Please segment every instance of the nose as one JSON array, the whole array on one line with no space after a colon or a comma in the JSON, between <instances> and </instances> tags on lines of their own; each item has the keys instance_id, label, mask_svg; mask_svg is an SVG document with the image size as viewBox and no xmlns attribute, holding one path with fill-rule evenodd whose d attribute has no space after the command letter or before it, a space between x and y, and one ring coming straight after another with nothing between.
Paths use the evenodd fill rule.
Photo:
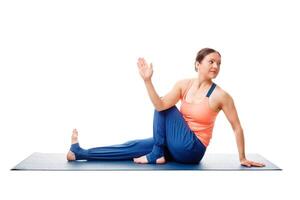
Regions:
<instances>
[{"instance_id":1,"label":"nose","mask_svg":"<svg viewBox=\"0 0 300 200\"><path fill-rule=\"evenodd\" d=\"M219 67L217 63L213 63L213 68L217 70Z\"/></svg>"}]
</instances>

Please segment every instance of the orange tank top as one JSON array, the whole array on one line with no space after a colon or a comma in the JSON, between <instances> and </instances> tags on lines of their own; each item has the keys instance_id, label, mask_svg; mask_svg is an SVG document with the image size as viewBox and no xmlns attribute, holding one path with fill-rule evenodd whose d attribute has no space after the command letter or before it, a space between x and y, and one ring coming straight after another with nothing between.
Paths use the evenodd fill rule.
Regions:
<instances>
[{"instance_id":1,"label":"orange tank top","mask_svg":"<svg viewBox=\"0 0 300 200\"><path fill-rule=\"evenodd\" d=\"M183 96L181 96L181 101L180 112L182 113L183 117L192 131L193 131L199 140L207 147L209 144L211 137L212 139L212 134L215 120L218 113L217 111L212 110L209 106L209 102L208 102L210 94L211 94L216 86L215 82L211 86L205 97L204 97L200 103L190 103L186 101L186 95L190 88L192 84L192 80L191 80L188 86L183 92Z\"/></svg>"}]
</instances>

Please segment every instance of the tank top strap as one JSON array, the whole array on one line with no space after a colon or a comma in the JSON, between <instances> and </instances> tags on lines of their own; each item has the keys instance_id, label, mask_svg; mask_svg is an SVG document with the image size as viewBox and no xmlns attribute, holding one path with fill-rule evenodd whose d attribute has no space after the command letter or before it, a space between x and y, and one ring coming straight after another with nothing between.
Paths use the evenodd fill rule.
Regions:
<instances>
[{"instance_id":1,"label":"tank top strap","mask_svg":"<svg viewBox=\"0 0 300 200\"><path fill-rule=\"evenodd\" d=\"M212 93L216 86L215 82L214 84L213 82L209 90L206 95L206 97L210 97L211 93Z\"/></svg>"}]
</instances>

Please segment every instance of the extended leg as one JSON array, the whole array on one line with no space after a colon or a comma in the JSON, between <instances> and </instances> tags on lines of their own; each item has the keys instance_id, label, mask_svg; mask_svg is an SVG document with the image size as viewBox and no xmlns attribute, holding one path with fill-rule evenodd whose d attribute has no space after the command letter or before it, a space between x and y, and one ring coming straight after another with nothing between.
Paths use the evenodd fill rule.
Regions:
<instances>
[{"instance_id":1,"label":"extended leg","mask_svg":"<svg viewBox=\"0 0 300 200\"><path fill-rule=\"evenodd\" d=\"M136 140L129 141L125 143L121 144L101 147L92 148L88 149L82 149L79 144L77 138L78 134L76 128L74 131L73 129L72 140L72 144L70 150L67 155L67 159L70 160L131 160L135 157L137 157L148 153L152 150L154 142L152 138Z\"/></svg>"}]
</instances>

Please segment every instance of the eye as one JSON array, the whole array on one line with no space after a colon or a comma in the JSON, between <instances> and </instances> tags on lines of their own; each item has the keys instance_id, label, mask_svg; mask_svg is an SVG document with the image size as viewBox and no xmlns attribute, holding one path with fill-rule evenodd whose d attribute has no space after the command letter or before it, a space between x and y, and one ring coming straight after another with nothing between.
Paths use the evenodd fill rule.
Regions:
<instances>
[{"instance_id":1,"label":"eye","mask_svg":"<svg viewBox=\"0 0 300 200\"><path fill-rule=\"evenodd\" d=\"M210 59L209 64L213 64L213 61L211 60Z\"/></svg>"}]
</instances>

